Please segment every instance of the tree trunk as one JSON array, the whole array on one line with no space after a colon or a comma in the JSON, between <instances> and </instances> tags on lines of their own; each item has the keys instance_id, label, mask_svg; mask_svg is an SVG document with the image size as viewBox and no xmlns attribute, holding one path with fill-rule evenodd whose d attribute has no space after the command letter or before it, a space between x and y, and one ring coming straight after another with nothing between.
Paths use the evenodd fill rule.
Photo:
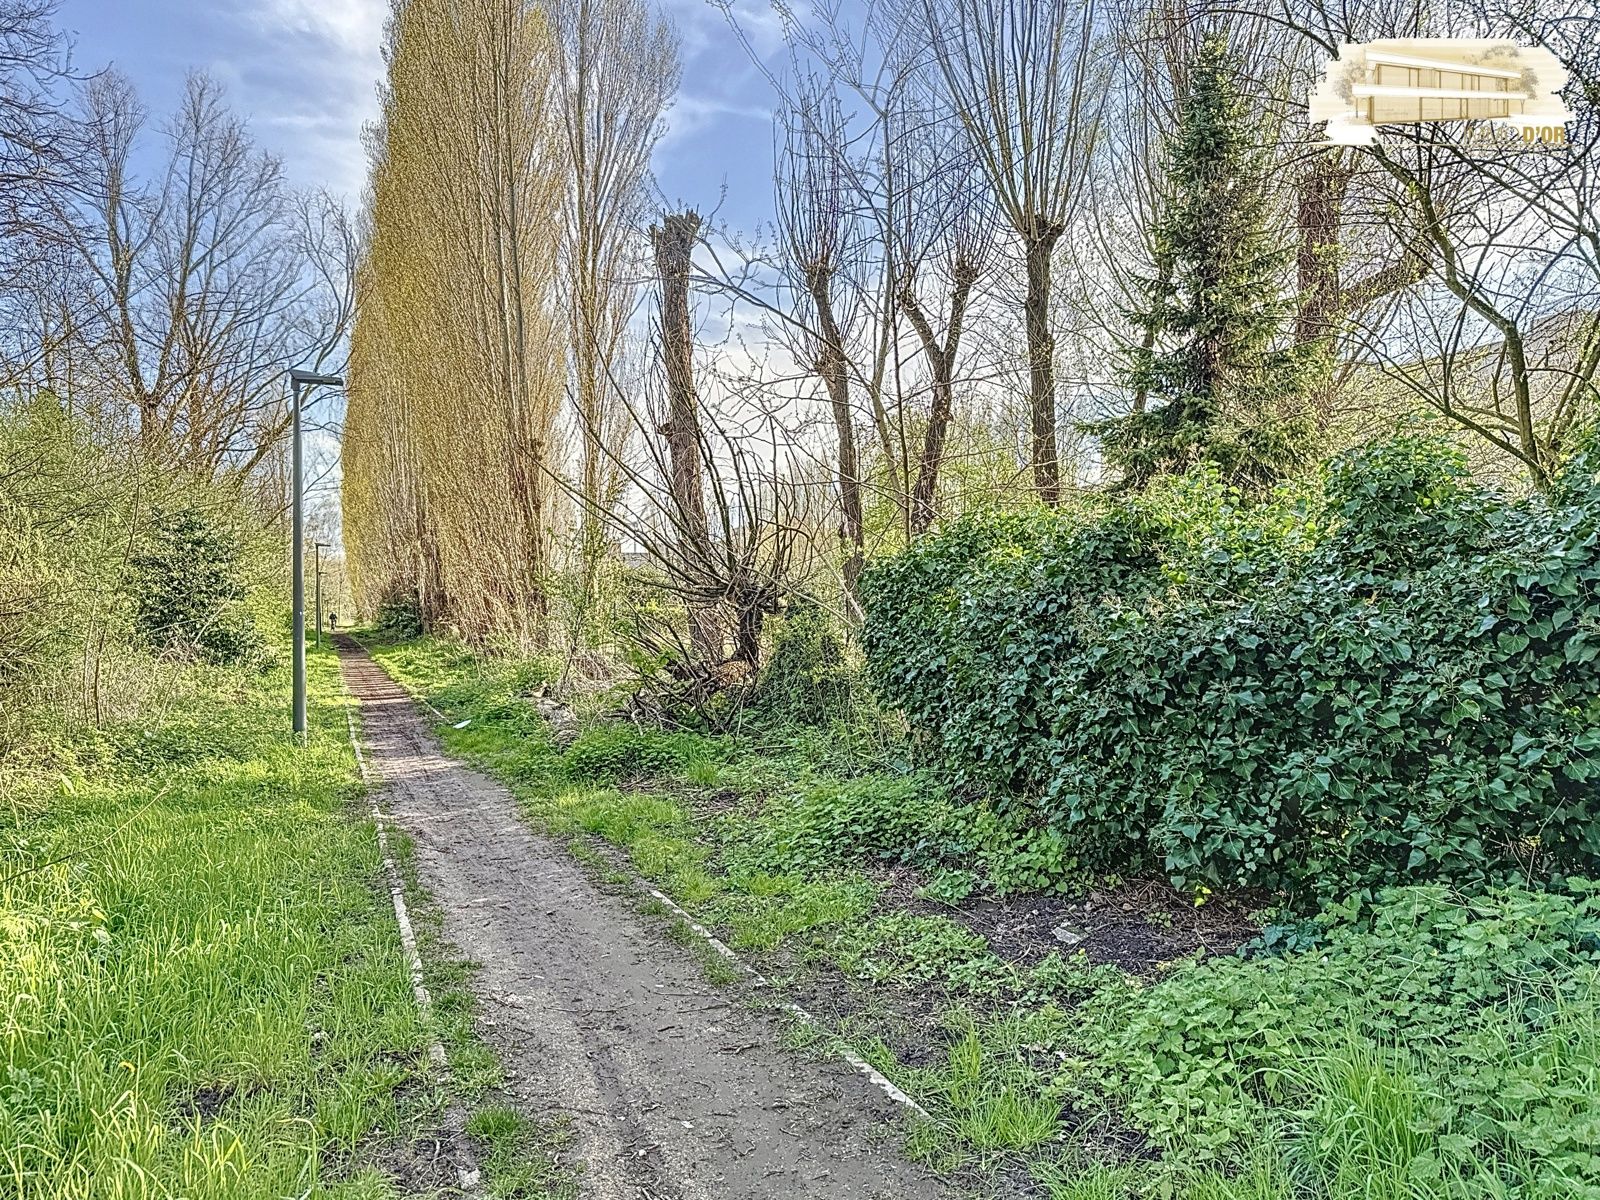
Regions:
<instances>
[{"instance_id":1,"label":"tree trunk","mask_svg":"<svg viewBox=\"0 0 1600 1200\"><path fill-rule=\"evenodd\" d=\"M1297 345L1330 340L1337 334L1344 307L1340 268L1340 230L1345 195L1351 172L1339 162L1339 150L1319 151L1299 182L1297 215L1298 219L1297 281L1300 298L1294 333ZM1332 423L1335 395L1331 382L1323 382L1310 396L1319 430L1326 431Z\"/></svg>"},{"instance_id":2,"label":"tree trunk","mask_svg":"<svg viewBox=\"0 0 1600 1200\"><path fill-rule=\"evenodd\" d=\"M841 334L831 305L831 272L824 267L807 271L809 288L816 310L823 341L815 366L829 394L838 447L838 473L842 513L841 542L845 555L843 574L846 594L850 603L854 604L864 560L864 521L857 452L849 400L849 381Z\"/></svg>"},{"instance_id":3,"label":"tree trunk","mask_svg":"<svg viewBox=\"0 0 1600 1200\"><path fill-rule=\"evenodd\" d=\"M926 533L936 518L936 498L938 479L953 408L952 357L942 353L936 359L930 354L932 403L912 495L910 528L913 538Z\"/></svg>"},{"instance_id":4,"label":"tree trunk","mask_svg":"<svg viewBox=\"0 0 1600 1200\"><path fill-rule=\"evenodd\" d=\"M958 258L953 275L950 322L942 346L910 286L902 293L901 302L922 343L930 370L932 403L911 500L909 528L913 538L927 532L937 515L936 505L937 485L953 409L953 378L968 299L977 279L977 271L970 262Z\"/></svg>"},{"instance_id":5,"label":"tree trunk","mask_svg":"<svg viewBox=\"0 0 1600 1200\"><path fill-rule=\"evenodd\" d=\"M1031 465L1036 490L1046 505L1058 504L1060 492L1060 472L1058 452L1054 360L1054 340L1049 327L1049 310L1053 248L1062 232L1059 228L1047 227L1029 235L1025 245L1026 289L1024 311L1030 370Z\"/></svg>"},{"instance_id":6,"label":"tree trunk","mask_svg":"<svg viewBox=\"0 0 1600 1200\"><path fill-rule=\"evenodd\" d=\"M747 664L750 678L754 678L760 662L761 636L766 611L759 601L742 604L737 621L735 661Z\"/></svg>"},{"instance_id":7,"label":"tree trunk","mask_svg":"<svg viewBox=\"0 0 1600 1200\"><path fill-rule=\"evenodd\" d=\"M661 225L652 228L651 235L661 292L662 351L668 390L668 418L660 430L667 439L671 473L671 493L677 516L677 535L686 561L708 561L711 549L704 495L703 467L697 396L693 374L693 346L688 284L693 250L702 219L693 210L663 216ZM714 607L691 601L687 603L692 652L703 665L715 664L723 658L723 635Z\"/></svg>"}]
</instances>

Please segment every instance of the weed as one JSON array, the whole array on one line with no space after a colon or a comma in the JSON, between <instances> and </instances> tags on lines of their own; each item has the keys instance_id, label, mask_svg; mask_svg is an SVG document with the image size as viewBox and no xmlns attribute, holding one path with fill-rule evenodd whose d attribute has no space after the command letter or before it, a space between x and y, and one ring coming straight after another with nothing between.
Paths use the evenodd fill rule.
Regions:
<instances>
[{"instance_id":1,"label":"weed","mask_svg":"<svg viewBox=\"0 0 1600 1200\"><path fill-rule=\"evenodd\" d=\"M1075 1165L1069 1168L1050 1166L1037 1173L1039 1180L1047 1189L1050 1200L1129 1200L1134 1194L1135 1179L1133 1173L1124 1168L1108 1167L1102 1164Z\"/></svg>"},{"instance_id":2,"label":"weed","mask_svg":"<svg viewBox=\"0 0 1600 1200\"><path fill-rule=\"evenodd\" d=\"M971 1026L950 1046L948 1070L943 1081L947 1110L951 1115L962 1139L978 1151L1026 1150L1055 1137L1061 1107L1060 1102L1030 1086L1028 1073L986 1047L975 1026Z\"/></svg>"},{"instance_id":3,"label":"weed","mask_svg":"<svg viewBox=\"0 0 1600 1200\"><path fill-rule=\"evenodd\" d=\"M815 1053L825 1046L828 1040L826 1033L813 1022L805 1020L785 1011L783 1015L787 1018L780 1028L780 1042L786 1049L796 1052Z\"/></svg>"},{"instance_id":4,"label":"weed","mask_svg":"<svg viewBox=\"0 0 1600 1200\"><path fill-rule=\"evenodd\" d=\"M716 923L728 925L733 948L770 951L792 935L831 926L842 926L862 920L872 909L878 894L877 886L859 875L838 879L808 880L792 875L759 874L738 878L732 885L738 890L720 895L707 906L707 916Z\"/></svg>"},{"instance_id":5,"label":"weed","mask_svg":"<svg viewBox=\"0 0 1600 1200\"><path fill-rule=\"evenodd\" d=\"M734 869L787 871L814 870L869 859L912 861L932 856L948 807L929 780L919 776L868 776L860 779L814 785L793 796L773 797L749 835L730 857Z\"/></svg>"},{"instance_id":6,"label":"weed","mask_svg":"<svg viewBox=\"0 0 1600 1200\"><path fill-rule=\"evenodd\" d=\"M490 1105L475 1111L466 1123L466 1133L483 1144L482 1166L489 1183L490 1194L500 1200L569 1200L577 1195L577 1185L562 1162L561 1153L570 1141L570 1133L565 1124L537 1125L512 1108L501 1105Z\"/></svg>"},{"instance_id":7,"label":"weed","mask_svg":"<svg viewBox=\"0 0 1600 1200\"><path fill-rule=\"evenodd\" d=\"M626 723L597 727L582 734L564 753L562 767L567 778L577 782L608 782L629 784L678 772L693 764L704 774L714 766L712 746L707 740L689 734L642 730Z\"/></svg>"},{"instance_id":8,"label":"weed","mask_svg":"<svg viewBox=\"0 0 1600 1200\"><path fill-rule=\"evenodd\" d=\"M978 885L979 877L973 871L957 868L939 868L917 893L921 898L953 906L969 898Z\"/></svg>"},{"instance_id":9,"label":"weed","mask_svg":"<svg viewBox=\"0 0 1600 1200\"><path fill-rule=\"evenodd\" d=\"M698 943L697 952L703 970L708 980L715 986L727 986L741 981L746 978L745 973L736 965L707 944L702 941Z\"/></svg>"},{"instance_id":10,"label":"weed","mask_svg":"<svg viewBox=\"0 0 1600 1200\"><path fill-rule=\"evenodd\" d=\"M993 954L984 938L948 918L895 912L868 923L840 929L827 949L844 973L865 981L908 987L937 983L950 991L972 995L997 996L1016 983L1016 969Z\"/></svg>"}]
</instances>

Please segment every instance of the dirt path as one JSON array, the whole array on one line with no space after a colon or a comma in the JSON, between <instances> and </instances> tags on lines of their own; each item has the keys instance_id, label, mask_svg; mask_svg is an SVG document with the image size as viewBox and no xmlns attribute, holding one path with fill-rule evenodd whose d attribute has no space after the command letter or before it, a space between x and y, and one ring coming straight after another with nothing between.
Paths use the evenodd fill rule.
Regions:
<instances>
[{"instance_id":1,"label":"dirt path","mask_svg":"<svg viewBox=\"0 0 1600 1200\"><path fill-rule=\"evenodd\" d=\"M359 701L369 765L385 789L380 801L395 823L413 837L420 881L444 913L444 935L462 954L482 965L474 983L481 1005L480 1034L499 1051L517 1098L537 1111L569 1113L583 1172L583 1194L596 1200L654 1200L939 1197L947 1193L885 1142L902 1120L894 1104L844 1064L810 1064L779 1050L775 1024L747 1006L738 992L710 985L696 962L620 899L601 890L557 847L526 829L506 788L447 757L409 696L354 644L340 638L345 681Z\"/></svg>"}]
</instances>

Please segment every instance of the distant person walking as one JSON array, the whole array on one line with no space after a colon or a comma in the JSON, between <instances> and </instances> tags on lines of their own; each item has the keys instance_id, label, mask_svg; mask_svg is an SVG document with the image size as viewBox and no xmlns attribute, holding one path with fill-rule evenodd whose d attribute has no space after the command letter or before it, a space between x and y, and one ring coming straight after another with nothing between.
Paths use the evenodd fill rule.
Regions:
<instances>
[{"instance_id":1,"label":"distant person walking","mask_svg":"<svg viewBox=\"0 0 1600 1200\"><path fill-rule=\"evenodd\" d=\"M330 610L328 614L328 626L330 630L336 630L338 618L336 612Z\"/></svg>"}]
</instances>

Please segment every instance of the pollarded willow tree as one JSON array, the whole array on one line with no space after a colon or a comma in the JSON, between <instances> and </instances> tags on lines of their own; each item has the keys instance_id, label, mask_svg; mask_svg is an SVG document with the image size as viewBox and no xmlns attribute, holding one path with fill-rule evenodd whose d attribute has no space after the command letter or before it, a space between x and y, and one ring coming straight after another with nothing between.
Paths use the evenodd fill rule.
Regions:
<instances>
[{"instance_id":1,"label":"pollarded willow tree","mask_svg":"<svg viewBox=\"0 0 1600 1200\"><path fill-rule=\"evenodd\" d=\"M344 508L352 571L362 606L370 609L392 597L414 598L428 622L452 624L471 636L503 631L531 642L540 638L545 579L551 566L557 421L563 392L564 331L558 313L555 278L564 186L561 135L552 86L558 64L551 33L541 13L518 0L394 0L382 123L374 133L370 240L353 338L345 451Z\"/></svg>"},{"instance_id":2,"label":"pollarded willow tree","mask_svg":"<svg viewBox=\"0 0 1600 1200\"><path fill-rule=\"evenodd\" d=\"M850 176L839 149L846 139L846 122L836 96L817 80L799 88L799 99L777 120L784 136L778 171L778 224L788 273L800 308L798 356L823 384L829 399L837 452L836 480L841 510L840 538L845 596L853 602L864 561L864 525L861 469L851 397L851 371L848 351L861 283L850 270L859 264L860 221Z\"/></svg>"},{"instance_id":3,"label":"pollarded willow tree","mask_svg":"<svg viewBox=\"0 0 1600 1200\"><path fill-rule=\"evenodd\" d=\"M1061 490L1054 333L1050 322L1054 255L1084 197L1104 105L1103 72L1095 65L1094 44L1099 28L1096 0L920 0L931 56L975 157L990 182L999 209L1021 244L1025 278L1023 310L1029 362L1030 462L1036 490L1045 503L1056 504Z\"/></svg>"}]
</instances>

